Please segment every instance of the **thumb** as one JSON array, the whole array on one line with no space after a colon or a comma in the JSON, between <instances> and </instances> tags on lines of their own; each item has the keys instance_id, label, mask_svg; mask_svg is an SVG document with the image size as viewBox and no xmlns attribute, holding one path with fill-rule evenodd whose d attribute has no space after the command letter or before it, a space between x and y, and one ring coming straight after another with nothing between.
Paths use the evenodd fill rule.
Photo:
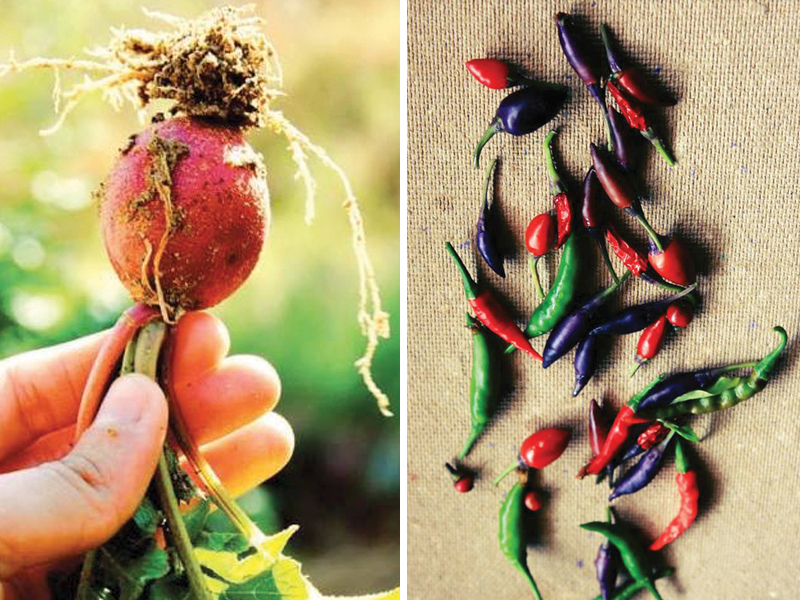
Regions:
<instances>
[{"instance_id":1,"label":"thumb","mask_svg":"<svg viewBox=\"0 0 800 600\"><path fill-rule=\"evenodd\" d=\"M82 553L107 541L134 513L155 470L166 433L168 412L164 396L157 384L142 375L127 375L116 380L111 386L94 423L83 435L73 450L61 460L0 476L0 581L22 568Z\"/></svg>"}]
</instances>

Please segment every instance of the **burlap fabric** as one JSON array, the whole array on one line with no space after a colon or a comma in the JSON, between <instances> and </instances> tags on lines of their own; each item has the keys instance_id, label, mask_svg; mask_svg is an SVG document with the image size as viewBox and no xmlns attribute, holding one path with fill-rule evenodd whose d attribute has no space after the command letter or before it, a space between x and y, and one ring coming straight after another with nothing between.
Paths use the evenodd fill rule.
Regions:
<instances>
[{"instance_id":1,"label":"burlap fabric","mask_svg":"<svg viewBox=\"0 0 800 600\"><path fill-rule=\"evenodd\" d=\"M409 4L408 371L408 552L409 598L416 600L476 599L513 600L532 597L521 576L504 560L497 543L497 513L511 480L494 489L489 480L515 457L520 440L542 426L570 426L575 438L562 458L537 476L547 496L528 561L546 599L582 599L596 595L593 562L601 538L578 529L579 523L603 518L607 486L573 478L589 455L586 418L589 399L602 398L618 407L657 373L758 358L776 343L771 327L781 323L795 340L800 327L798 262L800 185L798 176L800 7L797 2L541 2L412 0ZM457 495L442 464L459 450L469 430L467 396L470 367L470 335L463 326L466 305L460 280L443 246L449 239L459 248L469 268L492 286L523 321L537 303L521 237L529 218L552 207L540 146L545 130L520 139L500 134L486 148L483 161L501 156L497 195L516 253L507 263L508 278L500 280L477 258L474 237L483 172L470 168L471 151L505 93L482 88L462 67L467 59L486 56L510 58L544 79L570 85L572 96L558 120L557 156L575 189L588 166L588 144L604 138L600 112L561 55L552 14L558 10L573 11L586 31L608 22L629 57L665 83L681 102L658 113L657 124L679 161L672 170L650 150L642 176L650 197L644 206L656 230L677 232L690 243L701 268L702 309L690 328L673 335L659 358L628 380L638 335L618 339L607 353L598 375L576 400L569 397L573 381L572 354L545 371L529 357L517 354L510 360L514 390L468 460L482 472L473 493ZM665 599L800 599L800 379L794 340L785 363L765 392L730 411L692 421L704 440L697 448L702 480L701 516L691 530L663 553L662 564L676 567L676 576L658 585ZM671 461L648 489L614 503L620 515L636 523L651 540L677 513L678 497ZM633 280L620 296L626 305L664 294ZM589 293L608 278L594 253L583 288ZM631 219L616 211L614 218L643 241ZM547 279L556 272L554 259L542 271Z\"/></svg>"}]
</instances>

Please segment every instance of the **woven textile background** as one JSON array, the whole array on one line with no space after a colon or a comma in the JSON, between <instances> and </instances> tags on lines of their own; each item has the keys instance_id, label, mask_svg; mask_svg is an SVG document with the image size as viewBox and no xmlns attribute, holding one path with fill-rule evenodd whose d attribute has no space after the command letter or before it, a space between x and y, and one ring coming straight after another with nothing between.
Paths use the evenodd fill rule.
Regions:
<instances>
[{"instance_id":1,"label":"woven textile background","mask_svg":"<svg viewBox=\"0 0 800 600\"><path fill-rule=\"evenodd\" d=\"M701 516L688 532L662 553L663 564L676 567L676 575L658 585L665 599L800 599L800 368L797 363L800 314L798 265L800 181L797 167L800 133L800 4L789 1L690 1L587 2L410 0L409 5L408 312L408 593L412 600L515 600L533 597L521 576L505 560L497 544L497 512L511 479L495 489L489 481L515 457L521 439L544 426L569 426L575 437L562 458L536 476L547 497L527 560L545 598L584 600L597 594L593 562L601 538L577 528L580 523L603 518L607 486L573 478L589 456L586 418L589 399L602 398L617 408L658 372L756 359L775 346L771 326L782 324L792 337L786 362L763 393L730 411L692 420L704 440L693 448L702 466ZM516 354L509 362L515 390L502 402L501 411L467 461L482 472L473 493L457 495L443 466L461 447L469 431L468 394L471 336L463 326L466 304L460 279L443 245L451 240L469 265L525 320L537 303L521 237L529 218L552 207L541 150L545 129L520 139L500 134L485 147L482 168L495 154L501 158L496 197L517 253L507 261L507 279L501 280L477 260L474 237L484 170L471 169L471 152L505 93L482 88L462 67L466 60L485 56L508 58L530 69L538 78L570 85L571 97L558 119L557 160L575 190L589 165L588 144L604 138L601 114L560 53L553 15L558 9L575 13L583 30L596 33L596 51L601 52L598 24L608 23L625 54L664 83L679 99L677 106L658 112L657 124L679 162L672 170L650 149L642 177L650 196L644 208L657 231L678 232L691 245L701 271L702 308L692 326L672 336L659 358L628 380L638 334L616 339L597 375L576 400L569 396L574 379L571 354L544 372L532 358ZM635 522L649 539L658 534L679 510L672 460L645 491L614 502L620 515ZM663 294L639 280L627 283L619 299L626 305ZM583 287L589 294L609 280L594 252ZM617 210L613 217L643 245L639 228ZM555 259L540 271L547 282L555 271Z\"/></svg>"}]
</instances>

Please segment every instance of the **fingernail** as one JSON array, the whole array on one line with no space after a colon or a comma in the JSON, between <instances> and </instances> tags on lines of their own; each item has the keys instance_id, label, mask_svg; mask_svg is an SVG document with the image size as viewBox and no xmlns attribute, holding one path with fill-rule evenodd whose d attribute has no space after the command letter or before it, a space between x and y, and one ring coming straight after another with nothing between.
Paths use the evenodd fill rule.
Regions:
<instances>
[{"instance_id":1,"label":"fingernail","mask_svg":"<svg viewBox=\"0 0 800 600\"><path fill-rule=\"evenodd\" d=\"M136 424L141 418L146 400L154 393L156 385L153 381L142 375L132 374L121 377L114 381L108 391L99 411L96 422L101 423L117 423Z\"/></svg>"}]
</instances>

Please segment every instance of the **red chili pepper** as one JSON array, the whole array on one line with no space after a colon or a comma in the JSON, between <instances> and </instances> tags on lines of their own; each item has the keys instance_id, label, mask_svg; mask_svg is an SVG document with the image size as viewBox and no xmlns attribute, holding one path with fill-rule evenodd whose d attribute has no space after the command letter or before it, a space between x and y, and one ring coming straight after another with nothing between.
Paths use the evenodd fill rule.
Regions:
<instances>
[{"instance_id":1,"label":"red chili pepper","mask_svg":"<svg viewBox=\"0 0 800 600\"><path fill-rule=\"evenodd\" d=\"M608 433L608 425L603 418L602 409L595 399L592 399L590 403L589 428L589 433L590 445L594 456L600 453Z\"/></svg>"},{"instance_id":2,"label":"red chili pepper","mask_svg":"<svg viewBox=\"0 0 800 600\"><path fill-rule=\"evenodd\" d=\"M530 491L524 496L524 504L527 509L534 512L539 510L542 505L541 500L536 492Z\"/></svg>"},{"instance_id":3,"label":"red chili pepper","mask_svg":"<svg viewBox=\"0 0 800 600\"><path fill-rule=\"evenodd\" d=\"M553 198L554 205L557 211L558 233L558 239L555 248L560 248L569 236L572 230L572 212L571 203L566 193L560 193Z\"/></svg>"},{"instance_id":4,"label":"red chili pepper","mask_svg":"<svg viewBox=\"0 0 800 600\"><path fill-rule=\"evenodd\" d=\"M466 493L472 490L474 486L474 479L470 476L463 476L457 480L454 484L454 488L460 493Z\"/></svg>"},{"instance_id":5,"label":"red chili pepper","mask_svg":"<svg viewBox=\"0 0 800 600\"><path fill-rule=\"evenodd\" d=\"M465 66L472 76L486 87L493 89L504 89L509 87L508 77L511 70L508 64L504 61L496 59L474 59L467 62Z\"/></svg>"},{"instance_id":6,"label":"red chili pepper","mask_svg":"<svg viewBox=\"0 0 800 600\"><path fill-rule=\"evenodd\" d=\"M655 357L663 346L664 341L668 332L667 324L668 324L666 315L661 315L656 321L644 329L640 336L637 347L637 352L638 358L642 361L651 359Z\"/></svg>"},{"instance_id":7,"label":"red chili pepper","mask_svg":"<svg viewBox=\"0 0 800 600\"><path fill-rule=\"evenodd\" d=\"M529 354L541 362L543 357L531 347L530 342L505 309L488 289L482 289L472 278L450 242L445 245L448 252L455 261L462 279L467 299L475 314L476 318L488 328L508 343Z\"/></svg>"},{"instance_id":8,"label":"red chili pepper","mask_svg":"<svg viewBox=\"0 0 800 600\"><path fill-rule=\"evenodd\" d=\"M552 214L544 213L534 217L527 226L525 236L525 243L527 250L536 257L542 256L554 249L556 240L556 221Z\"/></svg>"},{"instance_id":9,"label":"red chili pepper","mask_svg":"<svg viewBox=\"0 0 800 600\"><path fill-rule=\"evenodd\" d=\"M681 300L670 305L667 309L666 316L671 324L676 327L686 327L691 323L694 317L694 309L691 303Z\"/></svg>"},{"instance_id":10,"label":"red chili pepper","mask_svg":"<svg viewBox=\"0 0 800 600\"><path fill-rule=\"evenodd\" d=\"M606 238L614 253L621 262L637 277L647 270L648 266L647 260L636 250L627 243L618 233L612 224L608 223L606 230Z\"/></svg>"},{"instance_id":11,"label":"red chili pepper","mask_svg":"<svg viewBox=\"0 0 800 600\"><path fill-rule=\"evenodd\" d=\"M653 92L649 85L638 70L628 66L613 77L619 84L630 96L643 103L653 106L669 106L675 103L662 100Z\"/></svg>"},{"instance_id":12,"label":"red chili pepper","mask_svg":"<svg viewBox=\"0 0 800 600\"><path fill-rule=\"evenodd\" d=\"M650 550L657 551L678 538L682 533L688 529L695 520L698 512L699 494L696 470L690 469L682 442L678 440L676 446L675 464L678 471L676 481L681 499L681 506L678 514L656 540L650 545Z\"/></svg>"},{"instance_id":13,"label":"red chili pepper","mask_svg":"<svg viewBox=\"0 0 800 600\"><path fill-rule=\"evenodd\" d=\"M524 440L520 449L520 457L530 468L541 469L549 465L562 455L571 438L571 431L558 428L547 428L536 432Z\"/></svg>"},{"instance_id":14,"label":"red chili pepper","mask_svg":"<svg viewBox=\"0 0 800 600\"><path fill-rule=\"evenodd\" d=\"M639 103L635 99L627 97L612 81L608 81L606 85L607 89L612 95L626 120L631 127L640 131L644 131L648 129L649 125Z\"/></svg>"},{"instance_id":15,"label":"red chili pepper","mask_svg":"<svg viewBox=\"0 0 800 600\"><path fill-rule=\"evenodd\" d=\"M682 286L688 286L695 282L696 276L692 255L686 246L676 238L668 238L662 243L663 251L658 250L651 240L650 242L649 261L657 273L667 281Z\"/></svg>"},{"instance_id":16,"label":"red chili pepper","mask_svg":"<svg viewBox=\"0 0 800 600\"><path fill-rule=\"evenodd\" d=\"M645 450L648 450L664 440L671 430L661 423L657 422L649 426L637 439L638 446Z\"/></svg>"},{"instance_id":17,"label":"red chili pepper","mask_svg":"<svg viewBox=\"0 0 800 600\"><path fill-rule=\"evenodd\" d=\"M582 478L588 474L599 474L611 461L623 446L628 438L631 426L638 424L647 423L651 421L635 416L635 407L625 405L618 413L610 429L600 453L599 453L578 473L578 478Z\"/></svg>"}]
</instances>

